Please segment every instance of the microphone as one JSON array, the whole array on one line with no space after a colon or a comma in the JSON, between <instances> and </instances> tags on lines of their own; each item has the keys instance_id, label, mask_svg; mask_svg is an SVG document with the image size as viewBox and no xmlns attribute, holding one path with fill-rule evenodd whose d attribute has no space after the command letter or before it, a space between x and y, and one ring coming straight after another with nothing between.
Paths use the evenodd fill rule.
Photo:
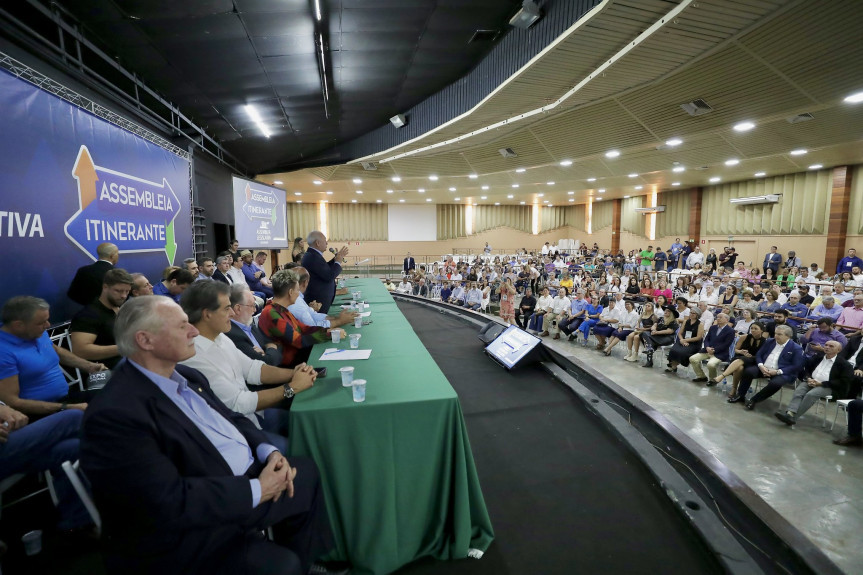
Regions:
<instances>
[{"instance_id":1,"label":"microphone","mask_svg":"<svg viewBox=\"0 0 863 575\"><path fill-rule=\"evenodd\" d=\"M334 248L330 247L329 246L328 251L334 255L338 253L337 252Z\"/></svg>"}]
</instances>

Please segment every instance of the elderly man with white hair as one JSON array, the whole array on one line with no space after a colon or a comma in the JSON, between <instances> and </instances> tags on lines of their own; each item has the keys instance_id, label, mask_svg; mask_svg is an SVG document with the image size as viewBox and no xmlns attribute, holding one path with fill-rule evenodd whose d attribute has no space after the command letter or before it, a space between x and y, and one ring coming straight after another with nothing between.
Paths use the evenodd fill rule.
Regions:
<instances>
[{"instance_id":1,"label":"elderly man with white hair","mask_svg":"<svg viewBox=\"0 0 863 575\"><path fill-rule=\"evenodd\" d=\"M727 314L721 312L716 315L714 324L706 331L701 350L689 358L689 363L696 375L692 382L707 382L708 386L715 385L717 367L720 362L729 362L732 344L734 340L735 333L729 322L729 318ZM706 359L709 373L709 379L705 375L701 364Z\"/></svg>"},{"instance_id":2,"label":"elderly man with white hair","mask_svg":"<svg viewBox=\"0 0 863 575\"><path fill-rule=\"evenodd\" d=\"M737 395L727 400L730 404L745 400L745 406L748 410L752 410L756 404L771 396L785 385L794 382L803 367L804 361L804 353L800 345L791 340L795 332L789 325L776 325L775 330L775 336L763 344L756 354L757 365L745 368L738 388ZM769 379L767 385L750 399L744 400L753 379L758 377Z\"/></svg>"},{"instance_id":3,"label":"elderly man with white hair","mask_svg":"<svg viewBox=\"0 0 863 575\"><path fill-rule=\"evenodd\" d=\"M809 376L799 382L785 411L779 410L774 414L778 419L790 426L796 424L796 419L805 413L822 397L832 396L836 399L845 399L854 376L854 367L843 357L837 356L843 347L841 343L836 341L828 341L823 346L825 351L824 355L809 358L804 367L804 372Z\"/></svg>"},{"instance_id":4,"label":"elderly man with white hair","mask_svg":"<svg viewBox=\"0 0 863 575\"><path fill-rule=\"evenodd\" d=\"M343 262L348 253L347 245L342 247L331 260L327 261L324 256L328 248L327 237L321 231L311 231L307 238L308 249L303 257L301 265L309 272L310 280L305 295L308 300L321 303L320 313L327 313L335 296L336 288L335 281L341 272Z\"/></svg>"}]
</instances>

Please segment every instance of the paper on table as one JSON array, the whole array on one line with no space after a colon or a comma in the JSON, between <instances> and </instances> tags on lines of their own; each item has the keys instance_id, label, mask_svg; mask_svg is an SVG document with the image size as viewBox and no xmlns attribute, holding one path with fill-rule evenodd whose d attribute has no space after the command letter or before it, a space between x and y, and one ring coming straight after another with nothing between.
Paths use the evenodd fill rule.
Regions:
<instances>
[{"instance_id":1,"label":"paper on table","mask_svg":"<svg viewBox=\"0 0 863 575\"><path fill-rule=\"evenodd\" d=\"M358 315L360 315L360 317L368 317L371 315L371 311L367 311L369 312L362 312Z\"/></svg>"},{"instance_id":2,"label":"paper on table","mask_svg":"<svg viewBox=\"0 0 863 575\"><path fill-rule=\"evenodd\" d=\"M349 309L353 306L349 305L341 305L341 308L344 309ZM371 306L367 303L363 305L363 309L367 309Z\"/></svg>"},{"instance_id":3,"label":"paper on table","mask_svg":"<svg viewBox=\"0 0 863 575\"><path fill-rule=\"evenodd\" d=\"M357 349L343 349L329 348L321 355L320 360L336 360L341 361L360 360L364 360L369 358L372 350L368 349L363 350Z\"/></svg>"}]
</instances>

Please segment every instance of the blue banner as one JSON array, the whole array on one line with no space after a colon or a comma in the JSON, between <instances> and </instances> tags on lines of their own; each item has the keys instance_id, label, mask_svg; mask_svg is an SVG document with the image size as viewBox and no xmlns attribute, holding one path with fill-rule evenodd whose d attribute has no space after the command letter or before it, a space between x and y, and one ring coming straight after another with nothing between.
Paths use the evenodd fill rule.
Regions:
<instances>
[{"instance_id":1,"label":"blue banner","mask_svg":"<svg viewBox=\"0 0 863 575\"><path fill-rule=\"evenodd\" d=\"M115 243L121 252L118 267L145 274L153 284L160 280L163 269L193 255L189 179L190 162L3 71L0 75L0 207L0 238L7 254L12 255L4 281L0 283L0 303L15 295L35 295L47 299L52 306L51 318L54 323L68 319L76 306L65 295L77 268L97 260L96 247L103 242Z\"/></svg>"},{"instance_id":2,"label":"blue banner","mask_svg":"<svg viewBox=\"0 0 863 575\"><path fill-rule=\"evenodd\" d=\"M235 237L241 246L258 249L289 248L290 244L287 238L286 215L286 194L284 190L234 176L233 181L233 190L235 222Z\"/></svg>"}]
</instances>

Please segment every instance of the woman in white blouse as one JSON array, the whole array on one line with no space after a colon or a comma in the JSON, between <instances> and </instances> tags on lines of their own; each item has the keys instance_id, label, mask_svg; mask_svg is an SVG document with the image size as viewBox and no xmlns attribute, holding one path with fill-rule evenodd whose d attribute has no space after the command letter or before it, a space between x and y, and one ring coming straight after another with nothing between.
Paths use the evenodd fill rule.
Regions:
<instances>
[{"instance_id":1,"label":"woman in white blouse","mask_svg":"<svg viewBox=\"0 0 863 575\"><path fill-rule=\"evenodd\" d=\"M615 330L618 326L619 322L625 317L626 311L623 305L612 298L604 309L600 315L599 322L593 326L593 333L598 342L596 349L601 351L606 345L606 340Z\"/></svg>"},{"instance_id":2,"label":"woman in white blouse","mask_svg":"<svg viewBox=\"0 0 863 575\"><path fill-rule=\"evenodd\" d=\"M612 350L621 340L625 340L630 333L638 326L640 318L639 314L635 310L632 302L627 300L625 304L625 310L617 324L617 328L610 334L610 338L604 352L606 356L610 356Z\"/></svg>"}]
</instances>

